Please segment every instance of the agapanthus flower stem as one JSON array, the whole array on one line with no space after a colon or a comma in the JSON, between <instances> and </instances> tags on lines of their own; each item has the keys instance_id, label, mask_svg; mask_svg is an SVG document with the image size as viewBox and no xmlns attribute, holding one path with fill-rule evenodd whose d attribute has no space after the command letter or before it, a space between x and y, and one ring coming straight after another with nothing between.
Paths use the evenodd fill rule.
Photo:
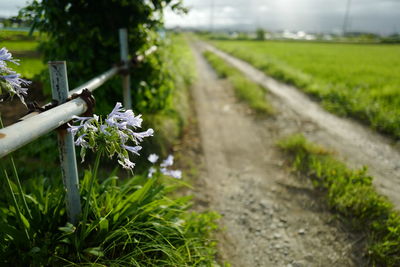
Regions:
<instances>
[{"instance_id":1,"label":"agapanthus flower stem","mask_svg":"<svg viewBox=\"0 0 400 267\"><path fill-rule=\"evenodd\" d=\"M11 164L13 168L13 171L15 179L17 183L17 185L18 193L26 211L28 214L30 219L33 219L33 217L27 204L26 200L19 177L14 160L12 156L10 156Z\"/></svg>"},{"instance_id":2,"label":"agapanthus flower stem","mask_svg":"<svg viewBox=\"0 0 400 267\"><path fill-rule=\"evenodd\" d=\"M15 208L17 215L16 213L19 223L20 221L21 226L24 230L26 236L28 240L30 240L30 236L28 232L24 222L23 222L21 209L20 209L13 190L11 184L8 174L6 170L3 165L3 170L5 175L8 187L10 191L11 197L12 195L13 204Z\"/></svg>"},{"instance_id":3,"label":"agapanthus flower stem","mask_svg":"<svg viewBox=\"0 0 400 267\"><path fill-rule=\"evenodd\" d=\"M84 209L84 211L82 219L82 233L81 231L82 238L85 233L89 210L91 198L92 198L92 194L94 183L97 178L97 175L101 157L102 155L102 151L99 151L96 156L94 167L92 171L92 174L89 186L88 192L86 196L86 201ZM97 203L94 199L95 202L95 206L97 206Z\"/></svg>"},{"instance_id":4,"label":"agapanthus flower stem","mask_svg":"<svg viewBox=\"0 0 400 267\"><path fill-rule=\"evenodd\" d=\"M23 203L25 209L28 214L30 219L34 219L33 218L27 204L26 200L25 195L23 192L21 183L19 177L14 160L12 156L10 156L11 166L12 164L13 173L17 183L18 194L19 194L20 199ZM2 121L1 112L0 114L0 128L4 128L4 125Z\"/></svg>"}]
</instances>

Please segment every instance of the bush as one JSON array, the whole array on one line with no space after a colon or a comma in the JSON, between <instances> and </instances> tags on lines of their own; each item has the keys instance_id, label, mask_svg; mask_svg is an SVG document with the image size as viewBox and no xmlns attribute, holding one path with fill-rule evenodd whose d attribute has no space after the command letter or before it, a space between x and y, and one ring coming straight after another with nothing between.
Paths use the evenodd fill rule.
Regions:
<instances>
[{"instance_id":1,"label":"bush","mask_svg":"<svg viewBox=\"0 0 400 267\"><path fill-rule=\"evenodd\" d=\"M41 42L40 49L43 53L45 62L52 60L66 60L68 64L68 73L71 89L107 70L113 65L120 62L118 29L127 27L128 33L129 50L132 55L142 52L154 45L162 47L164 42L156 31L163 27L161 14L166 7L170 8L176 12L185 12L179 0L169 0L165 1L157 0L149 2L144 1L104 0L86 0L74 1L70 0L52 1L35 1L20 11L20 17L33 22L32 29L36 29L47 36ZM142 64L131 70L131 79L132 88L137 88L133 93L132 103L136 110L142 113L163 110L167 104L173 85L171 74L167 69L163 49L159 49L158 52L148 57ZM112 107L115 102L120 101L121 97L121 85L119 80L115 79L105 85L103 89L96 93L100 102L98 106L103 114Z\"/></svg>"}]
</instances>

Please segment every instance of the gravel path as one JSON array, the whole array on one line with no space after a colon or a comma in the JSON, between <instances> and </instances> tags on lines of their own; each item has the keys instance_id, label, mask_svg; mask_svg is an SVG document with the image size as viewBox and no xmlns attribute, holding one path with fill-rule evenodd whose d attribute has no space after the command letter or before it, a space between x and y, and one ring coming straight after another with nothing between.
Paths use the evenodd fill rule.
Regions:
<instances>
[{"instance_id":1,"label":"gravel path","mask_svg":"<svg viewBox=\"0 0 400 267\"><path fill-rule=\"evenodd\" d=\"M314 266L365 266L362 257L358 252L363 244L363 238L346 232L327 210L323 203L323 196L313 189L309 182L291 174L284 163L285 159L275 145L276 141L290 131L297 131L300 122L293 112L287 112L275 98L273 103L278 111L284 110L274 117L255 117L245 104L237 101L230 86L226 81L218 79L213 71L207 64L200 53L204 46L199 43L193 43L192 47L195 54L199 80L193 89L194 104L197 115L204 160L196 189L199 203L222 214L221 224L225 229L219 238L219 249L222 262L226 260L234 266L283 266L287 267ZM308 127L306 123L302 123L301 128Z\"/></svg>"},{"instance_id":2,"label":"gravel path","mask_svg":"<svg viewBox=\"0 0 400 267\"><path fill-rule=\"evenodd\" d=\"M338 117L326 111L304 94L299 91L295 88L279 82L269 77L249 64L243 61L233 57L205 43L200 44L205 48L211 50L239 69L250 79L265 87L273 95L272 102L277 106L280 113L284 113L290 120L281 120L279 127L282 131L291 132L297 128L297 131L303 132L307 138L333 150L337 152L339 157L349 165L356 168L364 166L368 166L369 172L374 178L374 184L378 191L389 198L395 205L400 210L400 145L353 120ZM296 121L297 127L287 125L287 121Z\"/></svg>"}]
</instances>

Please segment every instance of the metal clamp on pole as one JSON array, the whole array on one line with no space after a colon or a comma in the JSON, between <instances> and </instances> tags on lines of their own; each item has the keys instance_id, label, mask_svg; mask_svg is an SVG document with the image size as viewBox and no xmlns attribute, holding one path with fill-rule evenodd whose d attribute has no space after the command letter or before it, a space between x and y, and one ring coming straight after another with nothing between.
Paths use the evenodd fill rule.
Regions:
<instances>
[{"instance_id":1,"label":"metal clamp on pole","mask_svg":"<svg viewBox=\"0 0 400 267\"><path fill-rule=\"evenodd\" d=\"M131 97L130 84L129 65L128 38L127 29L123 28L125 29L119 29L120 52L121 56L121 60L124 65L123 71L122 73L123 81L122 79L123 89L123 99L124 107L127 109L132 109Z\"/></svg>"},{"instance_id":2,"label":"metal clamp on pole","mask_svg":"<svg viewBox=\"0 0 400 267\"><path fill-rule=\"evenodd\" d=\"M77 224L81 211L81 207L79 191L79 184L75 150L74 142L72 134L68 132L66 128L58 128L58 140L62 173L63 181L66 192L66 201L68 220L73 224ZM65 61L52 61L48 63L49 65L50 77L53 99L57 100L60 105L67 102L69 90L67 74L66 63Z\"/></svg>"},{"instance_id":3,"label":"metal clamp on pole","mask_svg":"<svg viewBox=\"0 0 400 267\"><path fill-rule=\"evenodd\" d=\"M95 99L92 93L89 89L85 88L79 93L72 94L68 99L68 101L72 100L73 99L80 98L84 100L87 106L87 108L86 112L81 115L87 117L92 117L93 115L94 108L96 103Z\"/></svg>"}]
</instances>

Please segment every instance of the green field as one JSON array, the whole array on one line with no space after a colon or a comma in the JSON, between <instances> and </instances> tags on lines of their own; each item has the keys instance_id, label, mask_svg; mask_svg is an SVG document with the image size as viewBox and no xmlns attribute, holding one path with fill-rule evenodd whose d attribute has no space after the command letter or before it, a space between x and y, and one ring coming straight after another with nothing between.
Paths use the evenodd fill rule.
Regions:
<instances>
[{"instance_id":1,"label":"green field","mask_svg":"<svg viewBox=\"0 0 400 267\"><path fill-rule=\"evenodd\" d=\"M239 41L213 41L212 43L219 48L254 65L268 74L282 81L292 84L317 98L326 109L342 116L350 116L358 119L370 125L375 129L399 139L400 133L400 45L380 45L320 43L281 42Z\"/></svg>"},{"instance_id":2,"label":"green field","mask_svg":"<svg viewBox=\"0 0 400 267\"><path fill-rule=\"evenodd\" d=\"M15 59L20 59L20 65L8 64L12 69L21 74L24 78L31 79L42 71L46 67L42 60L40 55L37 51L38 45L39 43L37 33L32 37L29 36L27 32L13 31L0 31L0 48L5 47L13 54Z\"/></svg>"},{"instance_id":3,"label":"green field","mask_svg":"<svg viewBox=\"0 0 400 267\"><path fill-rule=\"evenodd\" d=\"M2 41L1 44L2 47L6 47L8 50L13 51L19 51L17 52L26 51L34 51L37 49L38 43L37 41Z\"/></svg>"},{"instance_id":4,"label":"green field","mask_svg":"<svg viewBox=\"0 0 400 267\"><path fill-rule=\"evenodd\" d=\"M32 35L29 35L29 31L27 30L13 30L3 29L1 30L0 31L0 41L9 41L32 40L38 40L40 37L41 39L39 32L34 31Z\"/></svg>"}]
</instances>

